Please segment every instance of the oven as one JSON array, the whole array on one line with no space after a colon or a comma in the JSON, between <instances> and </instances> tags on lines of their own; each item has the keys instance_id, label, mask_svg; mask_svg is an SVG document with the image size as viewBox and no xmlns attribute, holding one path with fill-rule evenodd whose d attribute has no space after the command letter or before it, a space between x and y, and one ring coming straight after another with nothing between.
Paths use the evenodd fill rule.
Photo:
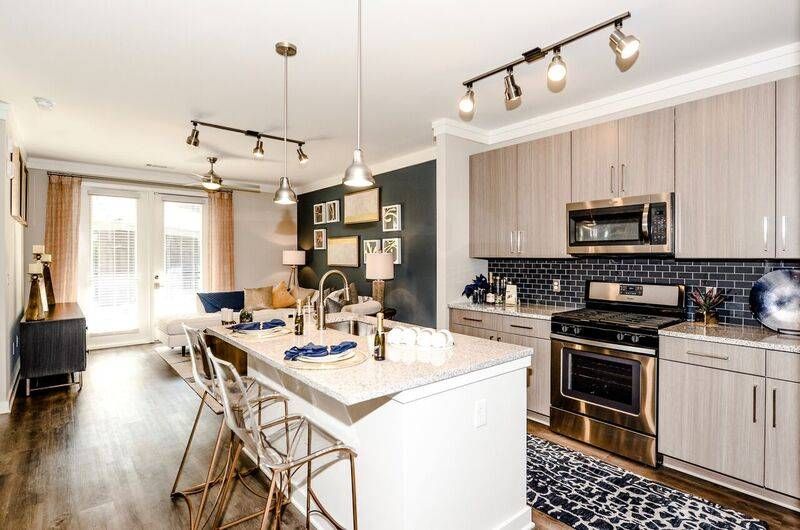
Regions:
<instances>
[{"instance_id":1,"label":"oven","mask_svg":"<svg viewBox=\"0 0 800 530\"><path fill-rule=\"evenodd\" d=\"M567 252L573 255L620 254L653 254L668 255L673 253L674 244L673 215L674 193L665 193L567 204Z\"/></svg>"}]
</instances>

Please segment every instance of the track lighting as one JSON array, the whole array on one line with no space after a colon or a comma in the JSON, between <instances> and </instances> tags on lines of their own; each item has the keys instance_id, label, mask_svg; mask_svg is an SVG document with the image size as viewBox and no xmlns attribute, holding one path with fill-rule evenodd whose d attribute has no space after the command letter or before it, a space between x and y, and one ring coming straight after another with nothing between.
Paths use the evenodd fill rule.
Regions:
<instances>
[{"instance_id":1,"label":"track lighting","mask_svg":"<svg viewBox=\"0 0 800 530\"><path fill-rule=\"evenodd\" d=\"M513 110L520 106L522 92L520 87L516 83L514 77L512 68L507 68L507 74L504 80L505 86L505 103L507 110Z\"/></svg>"},{"instance_id":2,"label":"track lighting","mask_svg":"<svg viewBox=\"0 0 800 530\"><path fill-rule=\"evenodd\" d=\"M632 35L626 35L621 31L622 25L622 21L617 21L615 24L615 29L611 34L609 38L616 54L622 59L629 59L638 52L640 45L639 39Z\"/></svg>"},{"instance_id":3,"label":"track lighting","mask_svg":"<svg viewBox=\"0 0 800 530\"><path fill-rule=\"evenodd\" d=\"M302 166L306 164L308 162L309 158L305 153L302 148L301 144L296 151L298 156L299 164Z\"/></svg>"},{"instance_id":4,"label":"track lighting","mask_svg":"<svg viewBox=\"0 0 800 530\"><path fill-rule=\"evenodd\" d=\"M561 82L566 76L567 71L565 63L561 57L560 52L560 48L554 50L554 55L547 69L547 76L550 81L555 82Z\"/></svg>"},{"instance_id":5,"label":"track lighting","mask_svg":"<svg viewBox=\"0 0 800 530\"><path fill-rule=\"evenodd\" d=\"M199 132L197 128L197 124L193 122L193 128L186 140L186 143L191 146L196 147L199 145Z\"/></svg>"},{"instance_id":6,"label":"track lighting","mask_svg":"<svg viewBox=\"0 0 800 530\"><path fill-rule=\"evenodd\" d=\"M471 120L474 115L476 106L475 95L471 85L468 85L466 93L459 102L459 114L465 121Z\"/></svg>"},{"instance_id":7,"label":"track lighting","mask_svg":"<svg viewBox=\"0 0 800 530\"><path fill-rule=\"evenodd\" d=\"M263 143L260 137L258 137L254 148L252 153L255 158L261 159L265 156L264 155Z\"/></svg>"}]
</instances>

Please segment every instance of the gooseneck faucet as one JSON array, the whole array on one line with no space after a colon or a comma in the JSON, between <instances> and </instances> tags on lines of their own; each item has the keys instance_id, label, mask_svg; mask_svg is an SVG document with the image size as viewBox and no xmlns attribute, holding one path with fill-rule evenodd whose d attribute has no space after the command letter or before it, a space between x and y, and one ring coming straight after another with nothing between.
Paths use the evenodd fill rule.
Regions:
<instances>
[{"instance_id":1,"label":"gooseneck faucet","mask_svg":"<svg viewBox=\"0 0 800 530\"><path fill-rule=\"evenodd\" d=\"M319 284L319 298L318 319L317 326L318 330L323 330L325 327L325 301L323 298L323 291L325 282L328 277L334 274L338 274L343 279L345 299L349 302L350 300L349 285L346 276L340 270L332 269L324 274L321 278Z\"/></svg>"}]
</instances>

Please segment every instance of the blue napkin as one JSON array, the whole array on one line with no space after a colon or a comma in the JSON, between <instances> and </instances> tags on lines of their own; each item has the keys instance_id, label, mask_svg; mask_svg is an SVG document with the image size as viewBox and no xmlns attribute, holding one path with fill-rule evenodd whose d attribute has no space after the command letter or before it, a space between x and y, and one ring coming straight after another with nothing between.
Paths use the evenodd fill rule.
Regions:
<instances>
[{"instance_id":1,"label":"blue napkin","mask_svg":"<svg viewBox=\"0 0 800 530\"><path fill-rule=\"evenodd\" d=\"M283 327L286 325L284 321L279 319L274 319L267 322L258 322L238 323L231 326L230 329L237 331L269 330L278 327Z\"/></svg>"},{"instance_id":2,"label":"blue napkin","mask_svg":"<svg viewBox=\"0 0 800 530\"><path fill-rule=\"evenodd\" d=\"M285 360L295 361L299 356L314 357L322 357L330 355L339 355L350 349L354 348L358 345L352 341L344 341L338 344L328 347L311 343L301 347L294 346L285 352Z\"/></svg>"}]
</instances>

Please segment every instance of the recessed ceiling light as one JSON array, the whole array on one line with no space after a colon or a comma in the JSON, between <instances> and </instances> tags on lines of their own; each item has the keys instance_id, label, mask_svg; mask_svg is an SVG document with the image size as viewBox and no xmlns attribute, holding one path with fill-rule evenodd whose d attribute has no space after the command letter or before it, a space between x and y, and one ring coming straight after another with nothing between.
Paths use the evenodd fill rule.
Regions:
<instances>
[{"instance_id":1,"label":"recessed ceiling light","mask_svg":"<svg viewBox=\"0 0 800 530\"><path fill-rule=\"evenodd\" d=\"M48 111L53 109L55 105L53 101L49 99L39 96L33 98L39 108L43 110L48 110Z\"/></svg>"}]
</instances>

